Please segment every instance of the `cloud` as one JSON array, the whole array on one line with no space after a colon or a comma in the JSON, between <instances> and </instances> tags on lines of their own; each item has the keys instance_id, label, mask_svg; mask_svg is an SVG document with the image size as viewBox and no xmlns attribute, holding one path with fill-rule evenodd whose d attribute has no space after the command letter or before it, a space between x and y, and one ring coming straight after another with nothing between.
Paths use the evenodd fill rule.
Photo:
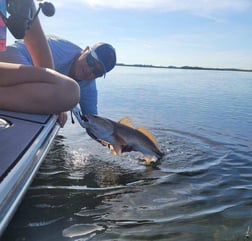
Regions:
<instances>
[{"instance_id":1,"label":"cloud","mask_svg":"<svg viewBox=\"0 0 252 241\"><path fill-rule=\"evenodd\" d=\"M75 0L71 0L71 6L73 3L80 4L85 4L94 7L110 8L123 9L135 9L144 10L153 9L165 11L204 11L206 12L218 10L227 10L242 11L247 10L252 8L252 1L250 0L190 0L132 0ZM67 4L69 5L69 0L54 0L55 5L60 4L60 5Z\"/></svg>"}]
</instances>

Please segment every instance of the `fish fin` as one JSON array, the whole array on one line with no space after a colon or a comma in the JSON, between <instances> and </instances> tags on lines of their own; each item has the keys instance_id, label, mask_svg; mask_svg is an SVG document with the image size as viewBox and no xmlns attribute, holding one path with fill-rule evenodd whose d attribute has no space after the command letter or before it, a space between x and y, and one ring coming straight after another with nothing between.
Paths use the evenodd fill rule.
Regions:
<instances>
[{"instance_id":1,"label":"fish fin","mask_svg":"<svg viewBox=\"0 0 252 241\"><path fill-rule=\"evenodd\" d=\"M124 140L124 139L119 136L115 134L113 139L111 143L110 142L108 146L109 148L112 153L112 154L117 155L121 155L123 151L122 152L122 147L127 144Z\"/></svg>"},{"instance_id":2,"label":"fish fin","mask_svg":"<svg viewBox=\"0 0 252 241\"><path fill-rule=\"evenodd\" d=\"M103 140L99 140L100 144L104 146L107 146L109 144L107 142Z\"/></svg>"},{"instance_id":3,"label":"fish fin","mask_svg":"<svg viewBox=\"0 0 252 241\"><path fill-rule=\"evenodd\" d=\"M135 127L132 123L130 118L129 117L125 117L123 118L118 122L121 124L135 129Z\"/></svg>"},{"instance_id":4,"label":"fish fin","mask_svg":"<svg viewBox=\"0 0 252 241\"><path fill-rule=\"evenodd\" d=\"M120 155L123 151L123 145L124 147L126 143L125 143L124 139L123 139L119 136L118 135L114 135L114 138L110 141L112 142L108 142L103 140L98 140L100 144L104 145L102 146L107 146L113 155Z\"/></svg>"},{"instance_id":5,"label":"fish fin","mask_svg":"<svg viewBox=\"0 0 252 241\"><path fill-rule=\"evenodd\" d=\"M109 147L111 151L114 155L121 155L122 151L121 145L116 144L114 145L110 145L110 147Z\"/></svg>"},{"instance_id":6,"label":"fish fin","mask_svg":"<svg viewBox=\"0 0 252 241\"><path fill-rule=\"evenodd\" d=\"M115 155L117 154L114 149L113 147L114 146L109 143L105 141L101 140L99 142L104 146L108 147L112 154Z\"/></svg>"},{"instance_id":7,"label":"fish fin","mask_svg":"<svg viewBox=\"0 0 252 241\"><path fill-rule=\"evenodd\" d=\"M138 129L137 127L137 130L144 134L146 136L155 144L158 149L159 149L159 144L155 137L154 136L150 131L143 127L139 127Z\"/></svg>"},{"instance_id":8,"label":"fish fin","mask_svg":"<svg viewBox=\"0 0 252 241\"><path fill-rule=\"evenodd\" d=\"M109 144L108 146L110 150L113 155L117 155L116 151L114 149L113 145Z\"/></svg>"}]
</instances>

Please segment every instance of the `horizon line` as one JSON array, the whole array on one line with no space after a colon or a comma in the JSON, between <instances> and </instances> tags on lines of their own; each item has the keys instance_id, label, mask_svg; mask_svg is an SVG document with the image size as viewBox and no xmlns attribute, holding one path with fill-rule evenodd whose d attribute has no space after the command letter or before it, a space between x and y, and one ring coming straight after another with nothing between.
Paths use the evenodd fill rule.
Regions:
<instances>
[{"instance_id":1,"label":"horizon line","mask_svg":"<svg viewBox=\"0 0 252 241\"><path fill-rule=\"evenodd\" d=\"M133 64L117 63L116 65L120 66L137 67L155 68L159 68L174 69L185 69L202 70L210 70L227 71L239 71L248 72L252 72L252 69L248 69L232 68L227 67L227 68L208 67L192 66L182 66L180 67L171 65L169 66L158 65L144 64Z\"/></svg>"}]
</instances>

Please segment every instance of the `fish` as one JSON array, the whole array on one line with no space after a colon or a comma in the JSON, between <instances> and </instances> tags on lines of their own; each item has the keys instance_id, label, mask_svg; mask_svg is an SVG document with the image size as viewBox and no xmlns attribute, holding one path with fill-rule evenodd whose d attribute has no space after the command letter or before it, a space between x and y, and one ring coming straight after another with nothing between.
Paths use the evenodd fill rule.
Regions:
<instances>
[{"instance_id":1,"label":"fish","mask_svg":"<svg viewBox=\"0 0 252 241\"><path fill-rule=\"evenodd\" d=\"M159 144L154 136L150 131L143 127L136 128L132 123L129 117L125 117L118 122L116 122L110 119L96 115L86 114L82 116L82 126L86 128L86 130L90 137L99 142L104 146L108 146L113 155L120 155L125 152L137 151L143 154L146 165L151 165L157 162L164 154L160 150Z\"/></svg>"}]
</instances>

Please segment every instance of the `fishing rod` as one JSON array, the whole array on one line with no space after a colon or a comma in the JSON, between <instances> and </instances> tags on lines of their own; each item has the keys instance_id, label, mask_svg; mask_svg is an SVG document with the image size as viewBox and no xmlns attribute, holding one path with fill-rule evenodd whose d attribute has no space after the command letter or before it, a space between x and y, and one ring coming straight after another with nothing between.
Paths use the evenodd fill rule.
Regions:
<instances>
[{"instance_id":1,"label":"fishing rod","mask_svg":"<svg viewBox=\"0 0 252 241\"><path fill-rule=\"evenodd\" d=\"M55 8L53 4L49 2L43 2L39 3L38 10L36 11L33 0L6 0L6 9L9 14L9 15L8 19L2 11L0 11L0 15L2 18L5 24L13 36L17 39L23 39L25 35L26 30L28 30L31 26L41 10L42 10L43 14L48 17L53 16L55 12ZM42 0L37 0L40 1Z\"/></svg>"}]
</instances>

